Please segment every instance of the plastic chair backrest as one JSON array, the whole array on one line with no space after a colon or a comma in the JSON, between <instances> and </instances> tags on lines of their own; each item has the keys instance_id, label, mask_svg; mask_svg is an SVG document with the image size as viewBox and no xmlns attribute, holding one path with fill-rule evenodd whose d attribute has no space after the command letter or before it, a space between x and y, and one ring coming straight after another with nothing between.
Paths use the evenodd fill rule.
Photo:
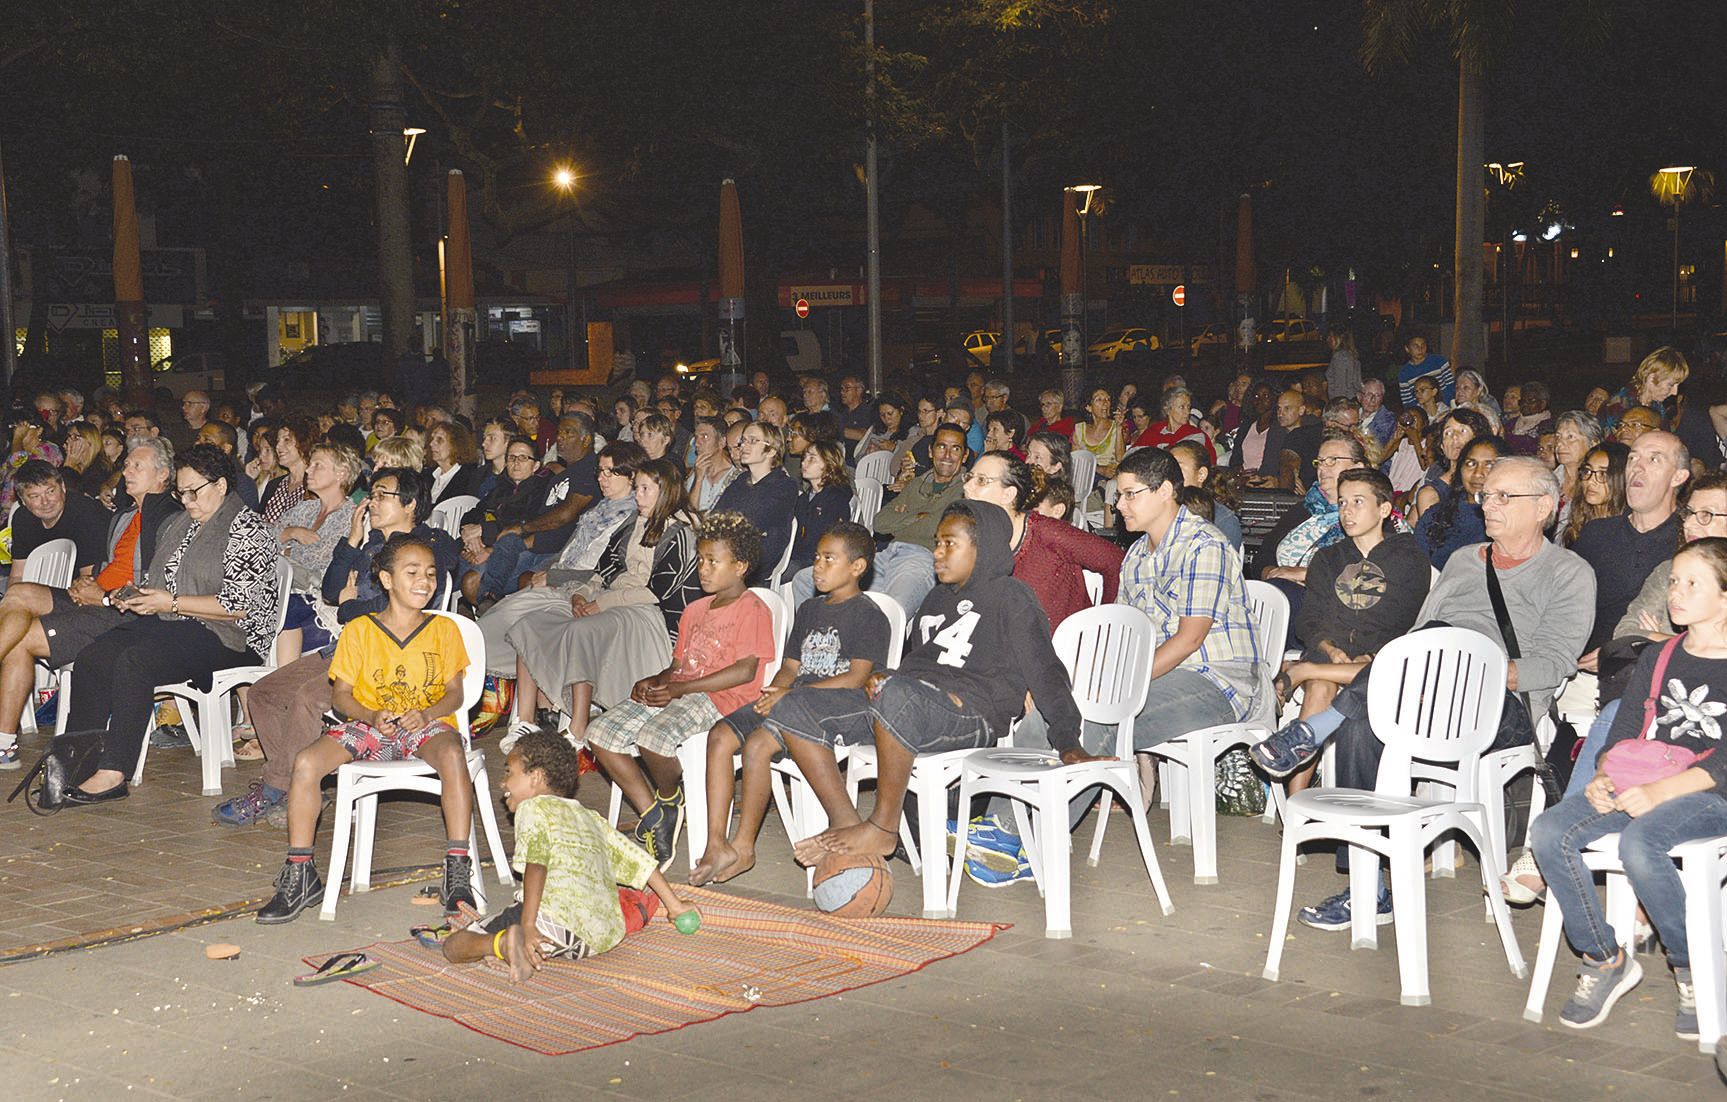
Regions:
<instances>
[{"instance_id":1,"label":"plastic chair backrest","mask_svg":"<svg viewBox=\"0 0 1727 1102\"><path fill-rule=\"evenodd\" d=\"M884 484L879 480L869 476L860 474L854 478L851 519L873 532L873 521L880 509L884 491Z\"/></svg>"},{"instance_id":2,"label":"plastic chair backrest","mask_svg":"<svg viewBox=\"0 0 1727 1102\"><path fill-rule=\"evenodd\" d=\"M790 532L787 543L781 557L766 581L768 587L778 586L783 582L789 580L785 576L791 560L793 549L797 540L799 524L794 516L790 523Z\"/></svg>"},{"instance_id":3,"label":"plastic chair backrest","mask_svg":"<svg viewBox=\"0 0 1727 1102\"><path fill-rule=\"evenodd\" d=\"M21 581L35 583L52 588L63 589L69 586L73 578L76 554L76 544L71 538L61 538L48 541L35 549L26 559Z\"/></svg>"},{"instance_id":4,"label":"plastic chair backrest","mask_svg":"<svg viewBox=\"0 0 1727 1102\"><path fill-rule=\"evenodd\" d=\"M858 460L855 469L855 476L871 478L884 485L893 481L895 473L894 468L894 452L885 451L871 453Z\"/></svg>"},{"instance_id":5,"label":"plastic chair backrest","mask_svg":"<svg viewBox=\"0 0 1727 1102\"><path fill-rule=\"evenodd\" d=\"M469 713L478 702L483 691L486 672L485 639L479 625L468 617L452 612L428 609L429 614L454 620L460 630L468 661L463 673L461 688L461 702L455 716L464 746L470 745L471 740Z\"/></svg>"},{"instance_id":6,"label":"plastic chair backrest","mask_svg":"<svg viewBox=\"0 0 1727 1102\"><path fill-rule=\"evenodd\" d=\"M1094 606L1098 605L1102 600L1104 588L1104 579L1101 573L1087 569L1082 569L1082 578L1090 602Z\"/></svg>"},{"instance_id":7,"label":"plastic chair backrest","mask_svg":"<svg viewBox=\"0 0 1727 1102\"><path fill-rule=\"evenodd\" d=\"M1474 763L1496 738L1505 698L1507 659L1500 647L1484 635L1468 629L1445 627L1418 630L1387 643L1375 658L1368 688L1368 713L1373 732L1384 745L1375 790L1386 795L1409 796L1412 786L1412 761L1458 765L1458 801L1473 801Z\"/></svg>"},{"instance_id":8,"label":"plastic chair backrest","mask_svg":"<svg viewBox=\"0 0 1727 1102\"><path fill-rule=\"evenodd\" d=\"M873 601L881 610L889 622L890 634L886 668L891 669L897 668L902 658L908 618L896 599L889 595L865 590L863 595Z\"/></svg>"},{"instance_id":9,"label":"plastic chair backrest","mask_svg":"<svg viewBox=\"0 0 1727 1102\"><path fill-rule=\"evenodd\" d=\"M1111 604L1081 610L1065 618L1053 636L1054 649L1070 676L1074 700L1083 719L1097 723L1117 725L1117 755L1127 761L1133 754L1133 722L1143 706L1149 689L1154 636L1153 624L1145 614L1131 605Z\"/></svg>"},{"instance_id":10,"label":"plastic chair backrest","mask_svg":"<svg viewBox=\"0 0 1727 1102\"><path fill-rule=\"evenodd\" d=\"M1286 595L1271 583L1250 579L1245 584L1248 611L1254 625L1262 662L1280 663L1286 645L1290 615L1290 608Z\"/></svg>"},{"instance_id":11,"label":"plastic chair backrest","mask_svg":"<svg viewBox=\"0 0 1727 1102\"><path fill-rule=\"evenodd\" d=\"M276 564L276 604L274 620L275 626L272 638L278 640L285 628L289 600L292 594L293 578L293 565L284 557L279 557ZM274 644L271 654L265 657L264 665L276 668L279 664Z\"/></svg>"},{"instance_id":12,"label":"plastic chair backrest","mask_svg":"<svg viewBox=\"0 0 1727 1102\"><path fill-rule=\"evenodd\" d=\"M462 518L478 504L478 497L471 495L458 495L447 499L434 507L427 521L430 525L444 530L454 538L459 538Z\"/></svg>"},{"instance_id":13,"label":"plastic chair backrest","mask_svg":"<svg viewBox=\"0 0 1727 1102\"><path fill-rule=\"evenodd\" d=\"M1084 449L1074 449L1070 455L1070 466L1077 510L1083 511L1085 502L1095 487L1097 473L1097 458L1094 452Z\"/></svg>"},{"instance_id":14,"label":"plastic chair backrest","mask_svg":"<svg viewBox=\"0 0 1727 1102\"><path fill-rule=\"evenodd\" d=\"M790 625L790 620L786 601L773 589L762 587L750 587L749 592L753 593L767 605L772 619L773 651L761 681L766 685L778 671L784 654L785 638Z\"/></svg>"}]
</instances>

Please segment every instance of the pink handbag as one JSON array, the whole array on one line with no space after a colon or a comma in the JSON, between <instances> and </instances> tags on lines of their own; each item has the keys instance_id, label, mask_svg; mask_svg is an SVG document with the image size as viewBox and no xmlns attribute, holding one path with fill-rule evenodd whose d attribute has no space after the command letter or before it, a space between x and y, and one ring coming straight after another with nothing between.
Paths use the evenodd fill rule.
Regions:
<instances>
[{"instance_id":1,"label":"pink handbag","mask_svg":"<svg viewBox=\"0 0 1727 1102\"><path fill-rule=\"evenodd\" d=\"M1651 680L1649 695L1644 704L1644 718L1639 738L1613 743L1601 761L1601 767L1612 782L1617 793L1635 786L1665 779L1684 772L1714 751L1703 754L1652 738L1656 704L1671 654L1684 637L1680 634L1667 641L1659 653Z\"/></svg>"}]
</instances>

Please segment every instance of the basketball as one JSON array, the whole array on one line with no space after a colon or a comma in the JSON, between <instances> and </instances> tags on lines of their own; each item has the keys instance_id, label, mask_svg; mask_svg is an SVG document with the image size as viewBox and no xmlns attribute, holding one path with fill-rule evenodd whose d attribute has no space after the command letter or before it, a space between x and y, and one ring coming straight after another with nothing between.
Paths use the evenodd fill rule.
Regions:
<instances>
[{"instance_id":1,"label":"basketball","mask_svg":"<svg viewBox=\"0 0 1727 1102\"><path fill-rule=\"evenodd\" d=\"M873 917L881 915L892 901L893 879L885 861L880 856L838 854L824 855L814 868L814 899L818 908L827 913L843 917Z\"/></svg>"}]
</instances>

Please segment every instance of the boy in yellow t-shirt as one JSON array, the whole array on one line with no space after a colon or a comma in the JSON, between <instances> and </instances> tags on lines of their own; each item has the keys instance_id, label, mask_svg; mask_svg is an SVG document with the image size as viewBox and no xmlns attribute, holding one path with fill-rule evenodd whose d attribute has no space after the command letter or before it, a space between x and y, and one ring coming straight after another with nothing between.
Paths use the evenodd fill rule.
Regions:
<instances>
[{"instance_id":1,"label":"boy in yellow t-shirt","mask_svg":"<svg viewBox=\"0 0 1727 1102\"><path fill-rule=\"evenodd\" d=\"M389 598L386 609L350 623L341 635L331 666L333 707L347 719L296 756L287 797L289 849L272 898L255 916L263 925L291 922L324 890L312 858L323 778L350 760L403 761L416 757L435 769L441 783L441 802L448 840L441 897L447 914L475 903L469 849L473 796L462 739L451 717L461 704L461 677L470 661L455 620L424 612L439 583L434 551L423 539L403 533L390 538L373 560L372 571Z\"/></svg>"}]
</instances>

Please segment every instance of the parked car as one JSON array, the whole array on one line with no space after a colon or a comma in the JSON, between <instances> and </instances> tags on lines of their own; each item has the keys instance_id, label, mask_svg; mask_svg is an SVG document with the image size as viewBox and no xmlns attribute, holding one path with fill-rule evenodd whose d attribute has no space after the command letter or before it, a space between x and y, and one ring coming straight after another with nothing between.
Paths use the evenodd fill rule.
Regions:
<instances>
[{"instance_id":1,"label":"parked car","mask_svg":"<svg viewBox=\"0 0 1727 1102\"><path fill-rule=\"evenodd\" d=\"M157 361L152 365L152 382L155 387L168 389L177 399L193 389L212 394L219 393L226 388L225 369L225 357L219 352L192 352L172 354ZM121 375L118 371L105 372L105 383L117 389L123 386Z\"/></svg>"},{"instance_id":2,"label":"parked car","mask_svg":"<svg viewBox=\"0 0 1727 1102\"><path fill-rule=\"evenodd\" d=\"M389 375L382 342L350 342L311 346L283 361L275 371L277 377L290 387L346 388L387 385Z\"/></svg>"},{"instance_id":3,"label":"parked car","mask_svg":"<svg viewBox=\"0 0 1727 1102\"><path fill-rule=\"evenodd\" d=\"M1317 327L1307 319L1297 318L1268 322L1259 332L1258 339L1262 342L1290 343L1317 342L1323 339Z\"/></svg>"},{"instance_id":4,"label":"parked car","mask_svg":"<svg viewBox=\"0 0 1727 1102\"><path fill-rule=\"evenodd\" d=\"M1039 349L1047 348L1051 354L1059 358L1061 352L1063 332L1060 328L1049 328L1044 330L1038 343ZM1034 350L1031 346L1031 341L1029 337L1016 343L1015 350L1016 356L1024 357L1032 355Z\"/></svg>"},{"instance_id":5,"label":"parked car","mask_svg":"<svg viewBox=\"0 0 1727 1102\"><path fill-rule=\"evenodd\" d=\"M1190 339L1190 349L1196 356L1202 347L1211 346L1227 347L1233 339L1232 327L1222 323L1209 323Z\"/></svg>"},{"instance_id":6,"label":"parked car","mask_svg":"<svg viewBox=\"0 0 1727 1102\"><path fill-rule=\"evenodd\" d=\"M823 371L822 349L815 333L807 330L783 330L780 334L782 353L785 357L788 368L795 374ZM710 374L719 370L721 360L717 357L707 357L702 359L676 362L674 369L680 375Z\"/></svg>"},{"instance_id":7,"label":"parked car","mask_svg":"<svg viewBox=\"0 0 1727 1102\"><path fill-rule=\"evenodd\" d=\"M1112 363L1121 358L1145 354L1160 348L1160 341L1147 329L1139 326L1107 331L1088 347L1088 357L1094 363Z\"/></svg>"},{"instance_id":8,"label":"parked car","mask_svg":"<svg viewBox=\"0 0 1727 1102\"><path fill-rule=\"evenodd\" d=\"M1001 339L1001 333L982 330L977 330L965 335L962 341L963 347L967 355L982 365L988 366L995 346Z\"/></svg>"}]
</instances>

